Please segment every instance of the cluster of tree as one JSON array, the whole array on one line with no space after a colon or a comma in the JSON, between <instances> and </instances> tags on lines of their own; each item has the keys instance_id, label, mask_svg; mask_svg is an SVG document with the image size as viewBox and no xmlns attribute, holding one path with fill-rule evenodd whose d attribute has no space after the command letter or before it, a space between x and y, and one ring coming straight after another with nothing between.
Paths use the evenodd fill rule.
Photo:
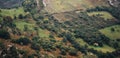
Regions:
<instances>
[{"instance_id":1,"label":"cluster of tree","mask_svg":"<svg viewBox=\"0 0 120 58\"><path fill-rule=\"evenodd\" d=\"M120 41L118 40L112 40L108 42L108 45L116 49L119 49L120 47Z\"/></svg>"},{"instance_id":2,"label":"cluster of tree","mask_svg":"<svg viewBox=\"0 0 120 58\"><path fill-rule=\"evenodd\" d=\"M21 45L27 45L31 43L30 39L28 38L22 37L18 39L13 42L20 44Z\"/></svg>"},{"instance_id":3,"label":"cluster of tree","mask_svg":"<svg viewBox=\"0 0 120 58\"><path fill-rule=\"evenodd\" d=\"M33 19L38 20L39 16L40 16L40 12L38 12L42 10L44 6L43 5L42 0L40 0L38 1L40 6L38 7L37 5L37 1L35 0L25 0L22 5L23 5L25 13L26 12L30 12L30 14L31 14ZM29 1L29 2L28 3L28 1Z\"/></svg>"},{"instance_id":4,"label":"cluster of tree","mask_svg":"<svg viewBox=\"0 0 120 58\"><path fill-rule=\"evenodd\" d=\"M1 53L0 54L0 58L22 58L20 57L24 58L29 58L30 55L27 54L27 51L17 49L16 46L12 45L11 45L8 47L6 47L1 41L0 43L0 47ZM21 55L22 56L20 56L20 55Z\"/></svg>"},{"instance_id":5,"label":"cluster of tree","mask_svg":"<svg viewBox=\"0 0 120 58\"><path fill-rule=\"evenodd\" d=\"M120 49L117 49L116 51L104 53L93 49L89 49L87 50L97 55L98 57L99 58L119 58L120 57L119 53L120 55Z\"/></svg>"},{"instance_id":6,"label":"cluster of tree","mask_svg":"<svg viewBox=\"0 0 120 58\"><path fill-rule=\"evenodd\" d=\"M4 48L1 53L0 56L0 58L19 58L19 55L15 46L13 46L9 48L9 50L6 49L8 48Z\"/></svg>"},{"instance_id":7,"label":"cluster of tree","mask_svg":"<svg viewBox=\"0 0 120 58\"><path fill-rule=\"evenodd\" d=\"M40 50L40 47L41 49L39 42L38 44L39 40L39 37L33 37L32 39L31 48L35 50Z\"/></svg>"},{"instance_id":8,"label":"cluster of tree","mask_svg":"<svg viewBox=\"0 0 120 58\"><path fill-rule=\"evenodd\" d=\"M13 22L13 20L11 16L4 16L2 22L0 23L2 27L6 27L4 28L8 27L15 28L16 26Z\"/></svg>"},{"instance_id":9,"label":"cluster of tree","mask_svg":"<svg viewBox=\"0 0 120 58\"><path fill-rule=\"evenodd\" d=\"M5 31L7 30L0 29L0 38L6 39L10 39L11 38L9 32Z\"/></svg>"},{"instance_id":10,"label":"cluster of tree","mask_svg":"<svg viewBox=\"0 0 120 58\"><path fill-rule=\"evenodd\" d=\"M36 5L35 0L28 0L24 1L22 5L23 5L25 9L25 13L26 11L30 11L35 8L36 8Z\"/></svg>"},{"instance_id":11,"label":"cluster of tree","mask_svg":"<svg viewBox=\"0 0 120 58\"><path fill-rule=\"evenodd\" d=\"M0 49L4 49L5 47L3 43L3 42L0 41Z\"/></svg>"},{"instance_id":12,"label":"cluster of tree","mask_svg":"<svg viewBox=\"0 0 120 58\"><path fill-rule=\"evenodd\" d=\"M49 40L38 37L33 37L32 39L32 43L31 48L35 50L40 50L40 48L42 48L47 51L50 51L55 50L55 46L54 43L57 42L53 39L54 40L49 39Z\"/></svg>"}]
</instances>

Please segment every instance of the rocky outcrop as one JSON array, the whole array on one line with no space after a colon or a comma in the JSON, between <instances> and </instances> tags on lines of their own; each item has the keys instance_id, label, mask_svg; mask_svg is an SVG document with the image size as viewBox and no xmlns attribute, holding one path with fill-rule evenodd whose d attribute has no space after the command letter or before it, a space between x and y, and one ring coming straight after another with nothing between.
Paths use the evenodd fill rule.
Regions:
<instances>
[{"instance_id":1,"label":"rocky outcrop","mask_svg":"<svg viewBox=\"0 0 120 58\"><path fill-rule=\"evenodd\" d=\"M120 7L120 1L118 0L108 0L109 4L114 7Z\"/></svg>"}]
</instances>

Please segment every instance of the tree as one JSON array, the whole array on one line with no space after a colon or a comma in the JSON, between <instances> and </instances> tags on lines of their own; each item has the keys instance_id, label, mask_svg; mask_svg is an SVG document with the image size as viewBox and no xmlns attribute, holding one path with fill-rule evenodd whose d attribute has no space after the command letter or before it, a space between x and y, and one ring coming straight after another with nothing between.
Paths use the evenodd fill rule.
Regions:
<instances>
[{"instance_id":1,"label":"tree","mask_svg":"<svg viewBox=\"0 0 120 58\"><path fill-rule=\"evenodd\" d=\"M0 49L4 49L5 47L3 43L4 42L0 42Z\"/></svg>"},{"instance_id":2,"label":"tree","mask_svg":"<svg viewBox=\"0 0 120 58\"><path fill-rule=\"evenodd\" d=\"M1 12L2 12L1 8L0 11Z\"/></svg>"},{"instance_id":3,"label":"tree","mask_svg":"<svg viewBox=\"0 0 120 58\"><path fill-rule=\"evenodd\" d=\"M17 50L15 46L11 46L13 47L9 47L9 49L5 48L3 49L0 55L0 58L19 58L19 55Z\"/></svg>"},{"instance_id":4,"label":"tree","mask_svg":"<svg viewBox=\"0 0 120 58\"><path fill-rule=\"evenodd\" d=\"M0 38L6 39L10 39L10 34L5 30L0 30Z\"/></svg>"},{"instance_id":5,"label":"tree","mask_svg":"<svg viewBox=\"0 0 120 58\"><path fill-rule=\"evenodd\" d=\"M111 32L114 32L116 30L113 28L111 28Z\"/></svg>"},{"instance_id":6,"label":"tree","mask_svg":"<svg viewBox=\"0 0 120 58\"><path fill-rule=\"evenodd\" d=\"M28 58L34 58L34 55L29 55Z\"/></svg>"},{"instance_id":7,"label":"tree","mask_svg":"<svg viewBox=\"0 0 120 58\"><path fill-rule=\"evenodd\" d=\"M31 41L27 38L19 38L19 39L15 41L17 43L21 45L28 45Z\"/></svg>"},{"instance_id":8,"label":"tree","mask_svg":"<svg viewBox=\"0 0 120 58\"><path fill-rule=\"evenodd\" d=\"M77 50L75 49L71 49L69 52L70 55L72 56L76 56L77 54Z\"/></svg>"},{"instance_id":9,"label":"tree","mask_svg":"<svg viewBox=\"0 0 120 58\"><path fill-rule=\"evenodd\" d=\"M24 31L28 31L28 26L26 25L24 25Z\"/></svg>"},{"instance_id":10,"label":"tree","mask_svg":"<svg viewBox=\"0 0 120 58\"><path fill-rule=\"evenodd\" d=\"M18 17L20 18L18 19L23 19L25 17L21 14L20 13Z\"/></svg>"},{"instance_id":11,"label":"tree","mask_svg":"<svg viewBox=\"0 0 120 58\"><path fill-rule=\"evenodd\" d=\"M40 45L36 43L32 43L31 46L32 49L36 50L40 50Z\"/></svg>"},{"instance_id":12,"label":"tree","mask_svg":"<svg viewBox=\"0 0 120 58\"><path fill-rule=\"evenodd\" d=\"M5 23L12 23L13 21L12 17L10 16L7 16L3 17L4 24Z\"/></svg>"},{"instance_id":13,"label":"tree","mask_svg":"<svg viewBox=\"0 0 120 58\"><path fill-rule=\"evenodd\" d=\"M66 51L65 50L61 50L61 53L62 55L66 55Z\"/></svg>"},{"instance_id":14,"label":"tree","mask_svg":"<svg viewBox=\"0 0 120 58\"><path fill-rule=\"evenodd\" d=\"M13 20L11 16L5 16L4 18L3 16L3 21L1 25L5 27L8 26L8 27L12 27L12 28L16 26L13 22Z\"/></svg>"},{"instance_id":15,"label":"tree","mask_svg":"<svg viewBox=\"0 0 120 58\"><path fill-rule=\"evenodd\" d=\"M12 58L19 58L16 47L15 46L11 46L13 47L10 47L10 53Z\"/></svg>"}]
</instances>

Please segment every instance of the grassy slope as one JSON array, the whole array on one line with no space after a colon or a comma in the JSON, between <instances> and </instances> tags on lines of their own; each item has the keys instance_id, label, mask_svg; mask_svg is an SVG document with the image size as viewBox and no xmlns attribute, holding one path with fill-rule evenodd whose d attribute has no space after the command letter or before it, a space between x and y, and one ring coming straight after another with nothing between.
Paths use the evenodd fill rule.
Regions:
<instances>
[{"instance_id":1,"label":"grassy slope","mask_svg":"<svg viewBox=\"0 0 120 58\"><path fill-rule=\"evenodd\" d=\"M111 47L107 46L109 45L103 45L105 46L101 47L89 46L89 48L92 48L96 50L101 51L104 53L108 52L112 52L116 50L115 49Z\"/></svg>"},{"instance_id":2,"label":"grassy slope","mask_svg":"<svg viewBox=\"0 0 120 58\"><path fill-rule=\"evenodd\" d=\"M116 26L107 27L103 29L99 30L100 32L111 39L120 39L120 25L114 25ZM115 30L113 33L111 30L111 28L114 28Z\"/></svg>"},{"instance_id":3,"label":"grassy slope","mask_svg":"<svg viewBox=\"0 0 120 58\"><path fill-rule=\"evenodd\" d=\"M41 29L39 29L39 36L42 37L49 38L49 31Z\"/></svg>"},{"instance_id":4,"label":"grassy slope","mask_svg":"<svg viewBox=\"0 0 120 58\"><path fill-rule=\"evenodd\" d=\"M116 50L114 48L107 46L109 45L105 45L102 47L97 47L89 45L87 43L81 39L76 39L76 43L77 42L82 46L88 45L88 48L92 48L98 51L102 51L104 53L108 52L112 52Z\"/></svg>"},{"instance_id":5,"label":"grassy slope","mask_svg":"<svg viewBox=\"0 0 120 58\"><path fill-rule=\"evenodd\" d=\"M91 16L97 16L101 17L105 19L113 19L114 18L110 13L103 11L99 12L89 12L88 15Z\"/></svg>"},{"instance_id":6,"label":"grassy slope","mask_svg":"<svg viewBox=\"0 0 120 58\"><path fill-rule=\"evenodd\" d=\"M24 26L26 25L27 26L29 31L31 31L35 32L34 27L37 25L30 23L28 23L24 21L15 21L16 27L22 31L24 31ZM46 30L44 30L40 28L39 27L38 32L40 37L50 38L49 37L49 32Z\"/></svg>"},{"instance_id":7,"label":"grassy slope","mask_svg":"<svg viewBox=\"0 0 120 58\"><path fill-rule=\"evenodd\" d=\"M45 4L46 2L46 5L45 10L50 13L58 13L62 12L71 11L83 9L83 10L87 8L91 8L92 7L104 5L104 6L109 5L105 2L107 1L99 0L100 1L96 0L46 0Z\"/></svg>"},{"instance_id":8,"label":"grassy slope","mask_svg":"<svg viewBox=\"0 0 120 58\"><path fill-rule=\"evenodd\" d=\"M91 5L87 1L84 1L84 0L76 0L75 2L74 0L51 0L45 3L48 3L49 5L47 5L46 10L51 13L56 13L56 12L65 12L65 11L72 11L72 10L76 10L76 9L84 9L83 6L85 7L86 6L89 4L89 7L91 7ZM87 4L84 4L84 3L87 3ZM82 5L83 3L84 5ZM82 6L81 6L82 5Z\"/></svg>"},{"instance_id":9,"label":"grassy slope","mask_svg":"<svg viewBox=\"0 0 120 58\"><path fill-rule=\"evenodd\" d=\"M29 30L35 30L32 28L36 25L22 21L18 21L16 22L15 23L18 29L20 29L22 32L24 30L24 26L27 25Z\"/></svg>"},{"instance_id":10,"label":"grassy slope","mask_svg":"<svg viewBox=\"0 0 120 58\"><path fill-rule=\"evenodd\" d=\"M23 7L18 7L20 8L8 9L1 9L0 15L1 14L3 16L11 16L13 19L15 15L17 18L19 14L25 15L25 13Z\"/></svg>"}]
</instances>

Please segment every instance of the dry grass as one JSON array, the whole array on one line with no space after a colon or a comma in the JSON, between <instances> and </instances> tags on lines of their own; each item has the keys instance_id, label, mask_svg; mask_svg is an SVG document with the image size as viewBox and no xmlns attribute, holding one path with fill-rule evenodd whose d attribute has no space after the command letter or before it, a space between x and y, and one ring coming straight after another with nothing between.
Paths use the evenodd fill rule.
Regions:
<instances>
[{"instance_id":1,"label":"dry grass","mask_svg":"<svg viewBox=\"0 0 120 58\"><path fill-rule=\"evenodd\" d=\"M57 13L69 11L80 10L81 9L86 10L84 9L89 8L102 5L107 5L106 2L107 1L99 0L47 0L45 1L46 5L45 10L50 13Z\"/></svg>"}]
</instances>

